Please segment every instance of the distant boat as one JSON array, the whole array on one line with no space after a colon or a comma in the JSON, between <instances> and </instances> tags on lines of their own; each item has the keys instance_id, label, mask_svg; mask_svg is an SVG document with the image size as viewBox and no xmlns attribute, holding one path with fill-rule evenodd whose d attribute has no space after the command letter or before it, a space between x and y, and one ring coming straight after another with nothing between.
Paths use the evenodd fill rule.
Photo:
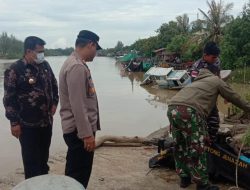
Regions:
<instances>
[{"instance_id":1,"label":"distant boat","mask_svg":"<svg viewBox=\"0 0 250 190\"><path fill-rule=\"evenodd\" d=\"M153 67L153 63L149 61L143 61L142 64L142 69L145 73L146 72L152 67Z\"/></svg>"},{"instance_id":2,"label":"distant boat","mask_svg":"<svg viewBox=\"0 0 250 190\"><path fill-rule=\"evenodd\" d=\"M121 63L129 63L138 58L139 57L136 52L132 52L127 54L126 55L117 57L117 61L119 61Z\"/></svg>"},{"instance_id":3,"label":"distant boat","mask_svg":"<svg viewBox=\"0 0 250 190\"><path fill-rule=\"evenodd\" d=\"M123 65L124 70L131 72L145 72L149 70L153 65L153 63L151 61L137 55L136 52L132 52L130 53L118 58L117 61Z\"/></svg>"}]
</instances>

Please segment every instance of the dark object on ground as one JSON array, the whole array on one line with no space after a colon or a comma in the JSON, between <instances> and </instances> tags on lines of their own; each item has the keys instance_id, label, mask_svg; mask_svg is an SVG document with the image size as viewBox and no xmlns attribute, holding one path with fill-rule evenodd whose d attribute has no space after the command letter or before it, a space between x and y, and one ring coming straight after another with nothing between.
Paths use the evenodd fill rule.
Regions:
<instances>
[{"instance_id":1,"label":"dark object on ground","mask_svg":"<svg viewBox=\"0 0 250 190\"><path fill-rule=\"evenodd\" d=\"M191 177L181 177L180 183L180 187L183 188L187 188L191 183Z\"/></svg>"},{"instance_id":2,"label":"dark object on ground","mask_svg":"<svg viewBox=\"0 0 250 190\"><path fill-rule=\"evenodd\" d=\"M167 137L165 138L159 139L158 144L158 154L152 157L149 161L149 168L154 168L162 166L172 169L175 169L175 164L173 154L173 144L174 142L172 138L171 137Z\"/></svg>"},{"instance_id":3,"label":"dark object on ground","mask_svg":"<svg viewBox=\"0 0 250 190\"><path fill-rule=\"evenodd\" d=\"M217 181L226 180L229 182L236 183L236 163L238 166L238 185L246 189L250 189L250 180L245 180L250 178L250 164L242 160L236 161L238 160L238 156L235 152L232 147L228 145L227 138L219 135L216 141L211 146L206 147L208 154L208 169L209 174L212 179ZM173 140L169 137L168 137L165 144L163 139L161 139L158 144L160 152L159 154L153 157L149 161L149 167L152 168L163 166L172 169L176 168L175 167L173 155L174 148L173 145ZM162 146L164 143L164 147Z\"/></svg>"},{"instance_id":4,"label":"dark object on ground","mask_svg":"<svg viewBox=\"0 0 250 190\"><path fill-rule=\"evenodd\" d=\"M214 185L210 185L208 184L206 185L197 185L197 188L195 189L200 190L219 190L219 187Z\"/></svg>"}]
</instances>

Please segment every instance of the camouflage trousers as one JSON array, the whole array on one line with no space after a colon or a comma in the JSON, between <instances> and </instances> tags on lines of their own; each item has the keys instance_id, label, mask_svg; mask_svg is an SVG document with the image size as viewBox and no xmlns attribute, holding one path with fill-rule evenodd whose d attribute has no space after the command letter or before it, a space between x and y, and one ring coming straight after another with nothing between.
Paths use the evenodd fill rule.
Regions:
<instances>
[{"instance_id":1,"label":"camouflage trousers","mask_svg":"<svg viewBox=\"0 0 250 190\"><path fill-rule=\"evenodd\" d=\"M184 106L169 106L168 111L168 116L171 126L172 134L174 139L175 145L174 156L176 167L177 174L181 177L190 177L198 184L208 184L207 158L207 154L205 150L205 143L209 140L206 122L206 119L199 115L196 110L190 107Z\"/></svg>"}]
</instances>

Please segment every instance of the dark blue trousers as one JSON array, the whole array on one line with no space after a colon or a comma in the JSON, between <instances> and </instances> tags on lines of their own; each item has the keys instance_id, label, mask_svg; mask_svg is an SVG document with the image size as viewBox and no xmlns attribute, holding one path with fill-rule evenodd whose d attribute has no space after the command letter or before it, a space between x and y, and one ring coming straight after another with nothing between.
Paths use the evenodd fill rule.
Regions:
<instances>
[{"instance_id":1,"label":"dark blue trousers","mask_svg":"<svg viewBox=\"0 0 250 190\"><path fill-rule=\"evenodd\" d=\"M19 139L20 140L23 162L25 175L25 179L40 175L48 174L49 168L48 164L47 164L49 156L49 149L51 142L52 132L52 128L53 127L50 126L46 127L42 127L44 128L39 127L35 128L22 127L22 131L21 135Z\"/></svg>"}]
</instances>

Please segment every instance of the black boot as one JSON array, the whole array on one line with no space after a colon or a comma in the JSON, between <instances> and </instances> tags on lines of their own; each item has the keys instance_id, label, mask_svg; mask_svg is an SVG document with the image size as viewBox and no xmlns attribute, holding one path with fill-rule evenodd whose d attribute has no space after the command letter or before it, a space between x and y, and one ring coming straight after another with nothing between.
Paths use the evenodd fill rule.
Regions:
<instances>
[{"instance_id":1,"label":"black boot","mask_svg":"<svg viewBox=\"0 0 250 190\"><path fill-rule=\"evenodd\" d=\"M219 187L214 185L207 184L205 185L199 185L197 184L196 190L219 190Z\"/></svg>"},{"instance_id":2,"label":"black boot","mask_svg":"<svg viewBox=\"0 0 250 190\"><path fill-rule=\"evenodd\" d=\"M189 186L191 183L191 177L181 177L180 186L181 188L185 188Z\"/></svg>"}]
</instances>

